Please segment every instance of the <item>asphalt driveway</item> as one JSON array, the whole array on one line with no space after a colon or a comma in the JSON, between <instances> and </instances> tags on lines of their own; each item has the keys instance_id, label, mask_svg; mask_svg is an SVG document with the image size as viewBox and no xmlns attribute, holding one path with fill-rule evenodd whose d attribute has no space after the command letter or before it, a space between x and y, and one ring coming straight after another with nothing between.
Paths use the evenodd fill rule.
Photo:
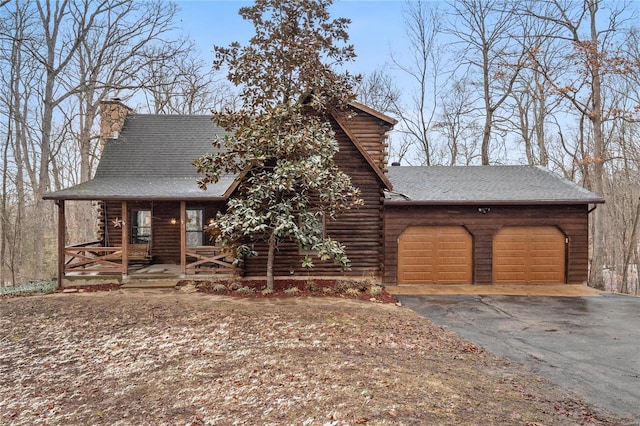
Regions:
<instances>
[{"instance_id":1,"label":"asphalt driveway","mask_svg":"<svg viewBox=\"0 0 640 426\"><path fill-rule=\"evenodd\" d=\"M606 294L600 297L481 296L477 295L453 296L396 296L404 304L435 323L443 326L491 352L522 363L536 373L567 389L591 403L619 416L629 417L640 423L640 298Z\"/></svg>"}]
</instances>

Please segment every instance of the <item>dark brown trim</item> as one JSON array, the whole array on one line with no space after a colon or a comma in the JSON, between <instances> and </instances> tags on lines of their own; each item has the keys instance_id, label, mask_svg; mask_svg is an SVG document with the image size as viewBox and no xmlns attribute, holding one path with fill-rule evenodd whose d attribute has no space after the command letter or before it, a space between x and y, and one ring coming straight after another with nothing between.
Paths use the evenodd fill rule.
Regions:
<instances>
[{"instance_id":1,"label":"dark brown trim","mask_svg":"<svg viewBox=\"0 0 640 426\"><path fill-rule=\"evenodd\" d=\"M354 108L371 115L391 125L395 125L399 122L395 119L390 117L385 114L371 108L365 105L355 101L349 102L349 105Z\"/></svg>"},{"instance_id":2,"label":"dark brown trim","mask_svg":"<svg viewBox=\"0 0 640 426\"><path fill-rule=\"evenodd\" d=\"M441 200L422 200L416 201L404 200L402 201L388 200L383 201L385 206L447 206L453 205L464 206L469 206L473 205L481 207L496 205L575 205L602 204L606 203L604 199L579 200L567 199L561 200L449 200L445 201Z\"/></svg>"},{"instance_id":3,"label":"dark brown trim","mask_svg":"<svg viewBox=\"0 0 640 426\"><path fill-rule=\"evenodd\" d=\"M377 166L375 162L364 148L355 135L351 130L345 121L340 117L338 113L332 112L332 116L336 121L340 127L351 141L384 185L386 189L391 190L393 189L393 186L389 179L381 168Z\"/></svg>"},{"instance_id":4,"label":"dark brown trim","mask_svg":"<svg viewBox=\"0 0 640 426\"><path fill-rule=\"evenodd\" d=\"M80 197L68 196L54 197L44 195L43 200L64 201L64 200L71 201L173 201L177 202L182 200L191 201L227 201L228 197L222 196L202 196L194 197L182 196L178 197L156 196L114 196L100 196L94 195L90 197Z\"/></svg>"}]
</instances>

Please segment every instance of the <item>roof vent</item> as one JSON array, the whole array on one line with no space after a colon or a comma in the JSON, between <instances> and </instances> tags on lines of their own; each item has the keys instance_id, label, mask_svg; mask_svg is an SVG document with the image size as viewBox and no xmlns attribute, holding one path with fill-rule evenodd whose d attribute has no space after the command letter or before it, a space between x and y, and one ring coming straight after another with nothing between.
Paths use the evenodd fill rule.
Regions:
<instances>
[{"instance_id":1,"label":"roof vent","mask_svg":"<svg viewBox=\"0 0 640 426\"><path fill-rule=\"evenodd\" d=\"M392 162L391 166L396 167L401 165L401 163L399 162Z\"/></svg>"}]
</instances>

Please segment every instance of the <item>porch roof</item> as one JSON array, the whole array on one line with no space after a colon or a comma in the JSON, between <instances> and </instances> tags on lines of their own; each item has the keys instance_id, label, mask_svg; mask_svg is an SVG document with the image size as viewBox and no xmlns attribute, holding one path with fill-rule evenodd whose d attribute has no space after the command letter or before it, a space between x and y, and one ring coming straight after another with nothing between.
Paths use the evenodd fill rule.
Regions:
<instances>
[{"instance_id":1,"label":"porch roof","mask_svg":"<svg viewBox=\"0 0 640 426\"><path fill-rule=\"evenodd\" d=\"M47 194L42 198L56 200L149 200L204 199L208 200L223 199L233 183L236 175L225 175L215 184L207 185L207 191L200 190L196 181L204 176L198 174L191 162L208 152L219 152L211 143L225 135L225 131L214 123L212 115L175 115L129 114L119 135L115 138L110 138L105 141L103 152L93 180L68 188Z\"/></svg>"},{"instance_id":2,"label":"porch roof","mask_svg":"<svg viewBox=\"0 0 640 426\"><path fill-rule=\"evenodd\" d=\"M520 166L439 166L421 167L397 166L389 168L388 175L394 187L394 191L387 193L385 204L391 205L418 204L428 205L457 204L589 204L605 203L603 198L556 174L542 167L518 165Z\"/></svg>"},{"instance_id":3,"label":"porch roof","mask_svg":"<svg viewBox=\"0 0 640 426\"><path fill-rule=\"evenodd\" d=\"M43 199L60 200L187 200L226 200L226 192L232 185L235 179L235 175L225 175L215 184L208 184L206 192L199 188L195 177L100 177L73 187L45 195Z\"/></svg>"}]
</instances>

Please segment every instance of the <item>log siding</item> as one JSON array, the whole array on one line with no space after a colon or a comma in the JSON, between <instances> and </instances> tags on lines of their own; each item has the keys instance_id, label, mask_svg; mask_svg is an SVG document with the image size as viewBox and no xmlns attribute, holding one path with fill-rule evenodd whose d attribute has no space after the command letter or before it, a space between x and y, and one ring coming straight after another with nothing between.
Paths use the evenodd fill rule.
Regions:
<instances>
[{"instance_id":1,"label":"log siding","mask_svg":"<svg viewBox=\"0 0 640 426\"><path fill-rule=\"evenodd\" d=\"M351 262L351 269L345 272L331 261L322 261L313 257L314 268L309 271L301 267L302 255L295 243L282 242L277 252L274 267L274 276L307 276L311 274L315 276L372 276L380 279L383 265L383 249L382 245L383 227L383 183L349 138L336 122L332 122L334 132L340 148L334 159L339 168L349 175L354 186L360 188L364 205L342 213L333 221L326 221L326 235L346 245L347 255ZM264 276L266 272L266 260L267 246L263 243L255 243L254 248L258 253L258 257L248 258L244 263L245 276L251 277ZM376 135L378 147L385 136L379 133L385 128L378 119L368 121L371 133ZM379 162L385 157L379 147L375 154ZM367 128L362 123L362 129Z\"/></svg>"}]
</instances>

